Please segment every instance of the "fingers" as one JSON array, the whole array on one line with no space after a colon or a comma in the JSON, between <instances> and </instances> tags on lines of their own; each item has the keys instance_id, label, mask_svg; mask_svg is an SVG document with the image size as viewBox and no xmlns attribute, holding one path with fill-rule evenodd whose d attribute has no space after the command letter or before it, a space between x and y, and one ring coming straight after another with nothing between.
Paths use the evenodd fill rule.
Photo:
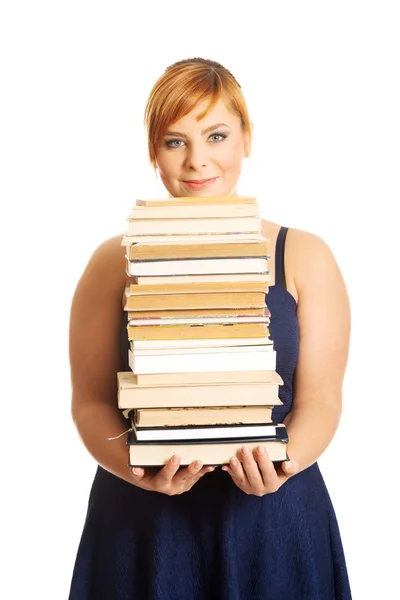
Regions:
<instances>
[{"instance_id":1,"label":"fingers","mask_svg":"<svg viewBox=\"0 0 400 600\"><path fill-rule=\"evenodd\" d=\"M299 468L298 462L293 460L288 460L290 461L284 461L281 466L282 470L288 477L293 475L297 473Z\"/></svg>"},{"instance_id":2,"label":"fingers","mask_svg":"<svg viewBox=\"0 0 400 600\"><path fill-rule=\"evenodd\" d=\"M272 461L269 458L267 450L264 446L258 446L255 452L256 459L258 464L259 471L261 472L261 478L264 486L268 487L272 482L276 482L277 477L275 468Z\"/></svg>"}]
</instances>

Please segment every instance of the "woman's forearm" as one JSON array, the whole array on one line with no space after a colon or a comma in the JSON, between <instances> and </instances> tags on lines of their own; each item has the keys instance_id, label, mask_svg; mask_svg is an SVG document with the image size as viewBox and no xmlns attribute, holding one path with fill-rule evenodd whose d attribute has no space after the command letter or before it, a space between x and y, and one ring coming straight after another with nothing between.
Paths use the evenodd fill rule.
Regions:
<instances>
[{"instance_id":1,"label":"woman's forearm","mask_svg":"<svg viewBox=\"0 0 400 600\"><path fill-rule=\"evenodd\" d=\"M72 413L73 419L82 440L85 446L94 459L106 470L132 484L134 483L128 464L128 448L126 444L126 434L119 439L109 440L107 438L118 436L129 428L129 426L118 409L108 404L93 401L82 403Z\"/></svg>"},{"instance_id":2,"label":"woman's forearm","mask_svg":"<svg viewBox=\"0 0 400 600\"><path fill-rule=\"evenodd\" d=\"M298 462L300 472L316 462L328 446L332 439L338 427L342 410L337 405L321 402L317 402L313 404L305 404L298 407L294 407L284 420L287 430L289 439L288 448L288 454L289 458Z\"/></svg>"}]
</instances>

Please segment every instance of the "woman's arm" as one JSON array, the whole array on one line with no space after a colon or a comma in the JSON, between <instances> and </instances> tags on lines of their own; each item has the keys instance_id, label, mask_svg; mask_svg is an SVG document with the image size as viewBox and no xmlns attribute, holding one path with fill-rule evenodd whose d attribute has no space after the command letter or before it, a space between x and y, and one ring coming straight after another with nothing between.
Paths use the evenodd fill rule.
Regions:
<instances>
[{"instance_id":1,"label":"woman's arm","mask_svg":"<svg viewBox=\"0 0 400 600\"><path fill-rule=\"evenodd\" d=\"M298 364L295 371L293 407L285 420L289 437L288 453L291 459L297 461L300 471L314 463L329 445L338 427L342 408L342 386L348 358L350 337L350 309L348 295L343 278L332 252L324 241L313 234L297 230L291 230L291 246L294 252L293 274L298 296L298 304L297 313L299 322L300 340Z\"/></svg>"},{"instance_id":2,"label":"woman's arm","mask_svg":"<svg viewBox=\"0 0 400 600\"><path fill-rule=\"evenodd\" d=\"M121 235L106 241L100 245L93 254L76 288L71 306L69 340L69 345L72 391L72 417L85 446L98 463L112 473L132 483L127 457L127 450L124 437L108 442L107 437L115 437L128 428L117 405L117 384L116 373L122 370L119 342L120 330L122 323L122 297L125 284L124 253L121 244Z\"/></svg>"},{"instance_id":3,"label":"woman's arm","mask_svg":"<svg viewBox=\"0 0 400 600\"><path fill-rule=\"evenodd\" d=\"M328 245L319 237L307 232L291 229L286 242L287 262L290 266L288 270L292 275L298 295L298 306L297 311L300 335L299 356L294 379L294 395L292 408L285 420L289 437L288 452L290 462L282 464L282 469L277 472L266 454L243 455L243 462L235 461L223 469L228 471L237 485L249 494L262 495L276 491L288 478L314 463L328 446L338 427L342 406L342 385L348 358L350 331L350 311L348 295L340 270Z\"/></svg>"},{"instance_id":4,"label":"woman's arm","mask_svg":"<svg viewBox=\"0 0 400 600\"><path fill-rule=\"evenodd\" d=\"M120 333L123 319L122 298L126 282L124 249L121 245L121 235L108 240L99 246L93 254L76 288L71 306L69 344L72 390L72 417L85 446L96 461L106 470L130 483L151 491L157 491L170 495L179 494L189 490L205 473L212 471L213 467L203 467L201 461L196 465L194 460L187 468L179 468L179 462L173 463L171 459L162 469L138 469L134 476L128 464L128 450L126 444L126 436L110 441L106 438L115 437L127 430L127 425L117 404L117 372L123 370L120 348Z\"/></svg>"}]
</instances>

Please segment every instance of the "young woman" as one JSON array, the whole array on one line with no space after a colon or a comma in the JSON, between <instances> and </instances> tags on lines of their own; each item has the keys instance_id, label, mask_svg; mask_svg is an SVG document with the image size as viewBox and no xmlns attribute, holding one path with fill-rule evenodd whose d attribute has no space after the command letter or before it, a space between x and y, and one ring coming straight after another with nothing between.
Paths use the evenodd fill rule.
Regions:
<instances>
[{"instance_id":1,"label":"young woman","mask_svg":"<svg viewBox=\"0 0 400 600\"><path fill-rule=\"evenodd\" d=\"M277 354L277 370L285 383L280 389L281 406L273 408L273 420L286 423L290 441L287 449L291 460L276 468L262 448L252 453L243 448L240 460L232 458L229 465L205 468L198 460L182 468L176 455L164 467L156 469L128 468L125 436L111 442L106 439L120 434L127 428L116 401L116 372L129 370L126 325L123 312L126 277L121 234L102 243L94 252L76 288L71 310L70 347L73 419L86 447L99 464L90 495L88 510L71 583L70 600L315 600L349 600L351 596L338 524L317 461L334 436L341 414L342 384L348 357L350 326L349 301L342 276L328 245L317 235L262 220L262 234L271 240L271 280L266 300L271 313L270 331ZM150 161L171 197L236 195L243 159L250 154L252 128L242 91L232 74L219 63L197 57L172 64L156 82L148 99L145 113Z\"/></svg>"}]
</instances>

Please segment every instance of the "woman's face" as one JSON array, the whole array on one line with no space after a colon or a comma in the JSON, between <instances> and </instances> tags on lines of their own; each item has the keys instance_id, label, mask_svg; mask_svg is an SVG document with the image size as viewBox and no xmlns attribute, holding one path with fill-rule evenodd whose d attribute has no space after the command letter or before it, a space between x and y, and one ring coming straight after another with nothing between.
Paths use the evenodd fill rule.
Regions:
<instances>
[{"instance_id":1,"label":"woman's face","mask_svg":"<svg viewBox=\"0 0 400 600\"><path fill-rule=\"evenodd\" d=\"M240 118L228 110L221 99L201 121L196 122L195 117L203 111L207 104L200 104L190 113L169 127L156 153L156 161L161 179L165 187L172 197L193 196L212 196L237 195L236 188L241 172L243 158L249 155L248 139L242 131ZM214 178L216 179L208 184L190 185L184 182L204 180Z\"/></svg>"}]
</instances>

